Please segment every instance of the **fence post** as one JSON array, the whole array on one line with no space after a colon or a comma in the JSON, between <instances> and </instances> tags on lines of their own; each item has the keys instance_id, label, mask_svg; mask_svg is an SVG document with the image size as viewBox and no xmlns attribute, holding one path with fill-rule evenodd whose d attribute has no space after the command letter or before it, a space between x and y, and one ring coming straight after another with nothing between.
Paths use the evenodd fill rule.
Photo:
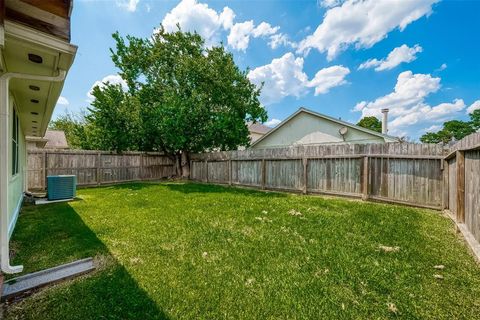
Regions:
<instances>
[{"instance_id":1,"label":"fence post","mask_svg":"<svg viewBox=\"0 0 480 320\"><path fill-rule=\"evenodd\" d=\"M308 165L308 159L304 157L303 159L302 157L303 169L303 194L307 194L308 183L307 178L308 180L308 175L307 171Z\"/></svg>"},{"instance_id":2,"label":"fence post","mask_svg":"<svg viewBox=\"0 0 480 320\"><path fill-rule=\"evenodd\" d=\"M367 200L369 196L369 157L364 155L363 160L363 167L361 179L362 183L362 200Z\"/></svg>"},{"instance_id":3,"label":"fence post","mask_svg":"<svg viewBox=\"0 0 480 320\"><path fill-rule=\"evenodd\" d=\"M140 171L139 176L140 180L144 180L144 172L143 167L144 153L142 153L144 152L140 153Z\"/></svg>"},{"instance_id":4,"label":"fence post","mask_svg":"<svg viewBox=\"0 0 480 320\"><path fill-rule=\"evenodd\" d=\"M261 186L263 190L265 189L266 179L266 163L265 159L262 159L261 162L262 169L261 170Z\"/></svg>"},{"instance_id":5,"label":"fence post","mask_svg":"<svg viewBox=\"0 0 480 320\"><path fill-rule=\"evenodd\" d=\"M101 153L97 153L96 164L96 171L97 185L100 185L101 183L101 170L100 166L101 160Z\"/></svg>"},{"instance_id":6,"label":"fence post","mask_svg":"<svg viewBox=\"0 0 480 320\"><path fill-rule=\"evenodd\" d=\"M193 176L193 165L194 161L192 160L190 160L190 170L188 179L190 180L194 180L195 178Z\"/></svg>"},{"instance_id":7,"label":"fence post","mask_svg":"<svg viewBox=\"0 0 480 320\"><path fill-rule=\"evenodd\" d=\"M461 223L465 223L465 156L464 151L456 151L456 176L457 174L456 181L457 186L456 195L456 214L457 222Z\"/></svg>"},{"instance_id":8,"label":"fence post","mask_svg":"<svg viewBox=\"0 0 480 320\"><path fill-rule=\"evenodd\" d=\"M443 181L442 185L443 187L442 198L442 202L443 210L448 209L449 209L449 174L450 176L448 161L444 159L439 161L441 161L441 168L443 171Z\"/></svg>"},{"instance_id":9,"label":"fence post","mask_svg":"<svg viewBox=\"0 0 480 320\"><path fill-rule=\"evenodd\" d=\"M228 161L228 183L231 187L232 183L232 161L230 158Z\"/></svg>"},{"instance_id":10,"label":"fence post","mask_svg":"<svg viewBox=\"0 0 480 320\"><path fill-rule=\"evenodd\" d=\"M208 183L208 160L205 160L205 182Z\"/></svg>"},{"instance_id":11,"label":"fence post","mask_svg":"<svg viewBox=\"0 0 480 320\"><path fill-rule=\"evenodd\" d=\"M46 180L47 174L47 155L46 151L43 152L42 163L42 186L45 191L46 189L46 188L47 182L46 184L47 178Z\"/></svg>"}]
</instances>

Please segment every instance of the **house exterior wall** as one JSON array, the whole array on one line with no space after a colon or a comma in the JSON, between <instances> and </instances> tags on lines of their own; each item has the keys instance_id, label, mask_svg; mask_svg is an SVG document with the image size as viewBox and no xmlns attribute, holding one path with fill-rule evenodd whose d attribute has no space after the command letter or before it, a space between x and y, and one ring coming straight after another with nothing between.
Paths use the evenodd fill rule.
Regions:
<instances>
[{"instance_id":1,"label":"house exterior wall","mask_svg":"<svg viewBox=\"0 0 480 320\"><path fill-rule=\"evenodd\" d=\"M9 153L9 174L8 197L8 217L9 235L11 235L22 203L25 183L26 157L26 143L24 134L20 122L19 131L19 135L18 139L19 143L18 166L18 172L16 175L12 175L13 162L12 153ZM12 140L13 128L13 112L14 108L13 99L12 96L10 100L9 111L9 150L12 150L13 146Z\"/></svg>"},{"instance_id":2,"label":"house exterior wall","mask_svg":"<svg viewBox=\"0 0 480 320\"><path fill-rule=\"evenodd\" d=\"M302 112L291 119L280 128L269 135L251 148L258 149L280 147L295 145L327 144L332 143L336 144L343 143L382 143L386 141L383 138L349 127L344 141L338 130L345 125L315 116L306 112Z\"/></svg>"}]
</instances>

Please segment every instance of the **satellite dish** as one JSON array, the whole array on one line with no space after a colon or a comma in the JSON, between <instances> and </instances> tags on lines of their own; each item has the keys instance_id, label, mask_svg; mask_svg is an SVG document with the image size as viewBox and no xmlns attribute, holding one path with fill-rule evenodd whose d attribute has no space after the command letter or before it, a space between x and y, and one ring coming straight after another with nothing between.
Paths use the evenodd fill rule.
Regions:
<instances>
[{"instance_id":1,"label":"satellite dish","mask_svg":"<svg viewBox=\"0 0 480 320\"><path fill-rule=\"evenodd\" d=\"M343 127L339 129L339 132L343 137L346 133L347 135L348 129L347 127Z\"/></svg>"}]
</instances>

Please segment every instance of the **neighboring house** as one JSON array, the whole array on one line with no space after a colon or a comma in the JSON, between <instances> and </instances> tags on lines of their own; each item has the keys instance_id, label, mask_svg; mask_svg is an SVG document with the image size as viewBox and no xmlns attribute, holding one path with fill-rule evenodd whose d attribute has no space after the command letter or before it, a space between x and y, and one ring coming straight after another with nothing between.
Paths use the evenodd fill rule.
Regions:
<instances>
[{"instance_id":1,"label":"neighboring house","mask_svg":"<svg viewBox=\"0 0 480 320\"><path fill-rule=\"evenodd\" d=\"M26 183L26 136L39 137L44 136L53 111L61 92L66 74L73 62L77 47L70 44L70 15L73 2L66 0L35 1L31 0L0 0L0 248L1 271L5 273L22 272L22 266L11 266L9 255L9 240L15 226L16 220L22 204Z\"/></svg>"},{"instance_id":2,"label":"neighboring house","mask_svg":"<svg viewBox=\"0 0 480 320\"><path fill-rule=\"evenodd\" d=\"M253 143L262 137L268 132L272 129L273 128L271 128L259 123L249 123L248 125L249 135L251 142L252 143Z\"/></svg>"},{"instance_id":3,"label":"neighboring house","mask_svg":"<svg viewBox=\"0 0 480 320\"><path fill-rule=\"evenodd\" d=\"M60 130L55 130L47 129L44 138L34 137L27 137L27 150L46 149L68 149L69 147L64 131Z\"/></svg>"},{"instance_id":4,"label":"neighboring house","mask_svg":"<svg viewBox=\"0 0 480 320\"><path fill-rule=\"evenodd\" d=\"M367 129L347 122L324 115L304 108L301 108L252 144L251 148L259 149L303 145L331 144L352 143L373 143L398 142L399 139L391 136ZM385 125L384 131L387 130Z\"/></svg>"}]
</instances>

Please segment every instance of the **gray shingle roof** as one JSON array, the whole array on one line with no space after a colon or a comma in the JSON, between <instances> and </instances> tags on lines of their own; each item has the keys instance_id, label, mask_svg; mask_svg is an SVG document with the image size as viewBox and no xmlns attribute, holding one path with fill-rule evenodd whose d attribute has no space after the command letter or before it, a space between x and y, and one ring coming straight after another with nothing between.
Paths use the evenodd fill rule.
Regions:
<instances>
[{"instance_id":1,"label":"gray shingle roof","mask_svg":"<svg viewBox=\"0 0 480 320\"><path fill-rule=\"evenodd\" d=\"M48 140L47 141L45 148L50 149L64 149L69 148L64 131L56 130L52 130L48 129L45 134L44 139Z\"/></svg>"},{"instance_id":2,"label":"gray shingle roof","mask_svg":"<svg viewBox=\"0 0 480 320\"><path fill-rule=\"evenodd\" d=\"M248 127L249 131L252 132L263 134L264 134L270 131L272 128L269 127L259 123L250 123Z\"/></svg>"}]
</instances>

